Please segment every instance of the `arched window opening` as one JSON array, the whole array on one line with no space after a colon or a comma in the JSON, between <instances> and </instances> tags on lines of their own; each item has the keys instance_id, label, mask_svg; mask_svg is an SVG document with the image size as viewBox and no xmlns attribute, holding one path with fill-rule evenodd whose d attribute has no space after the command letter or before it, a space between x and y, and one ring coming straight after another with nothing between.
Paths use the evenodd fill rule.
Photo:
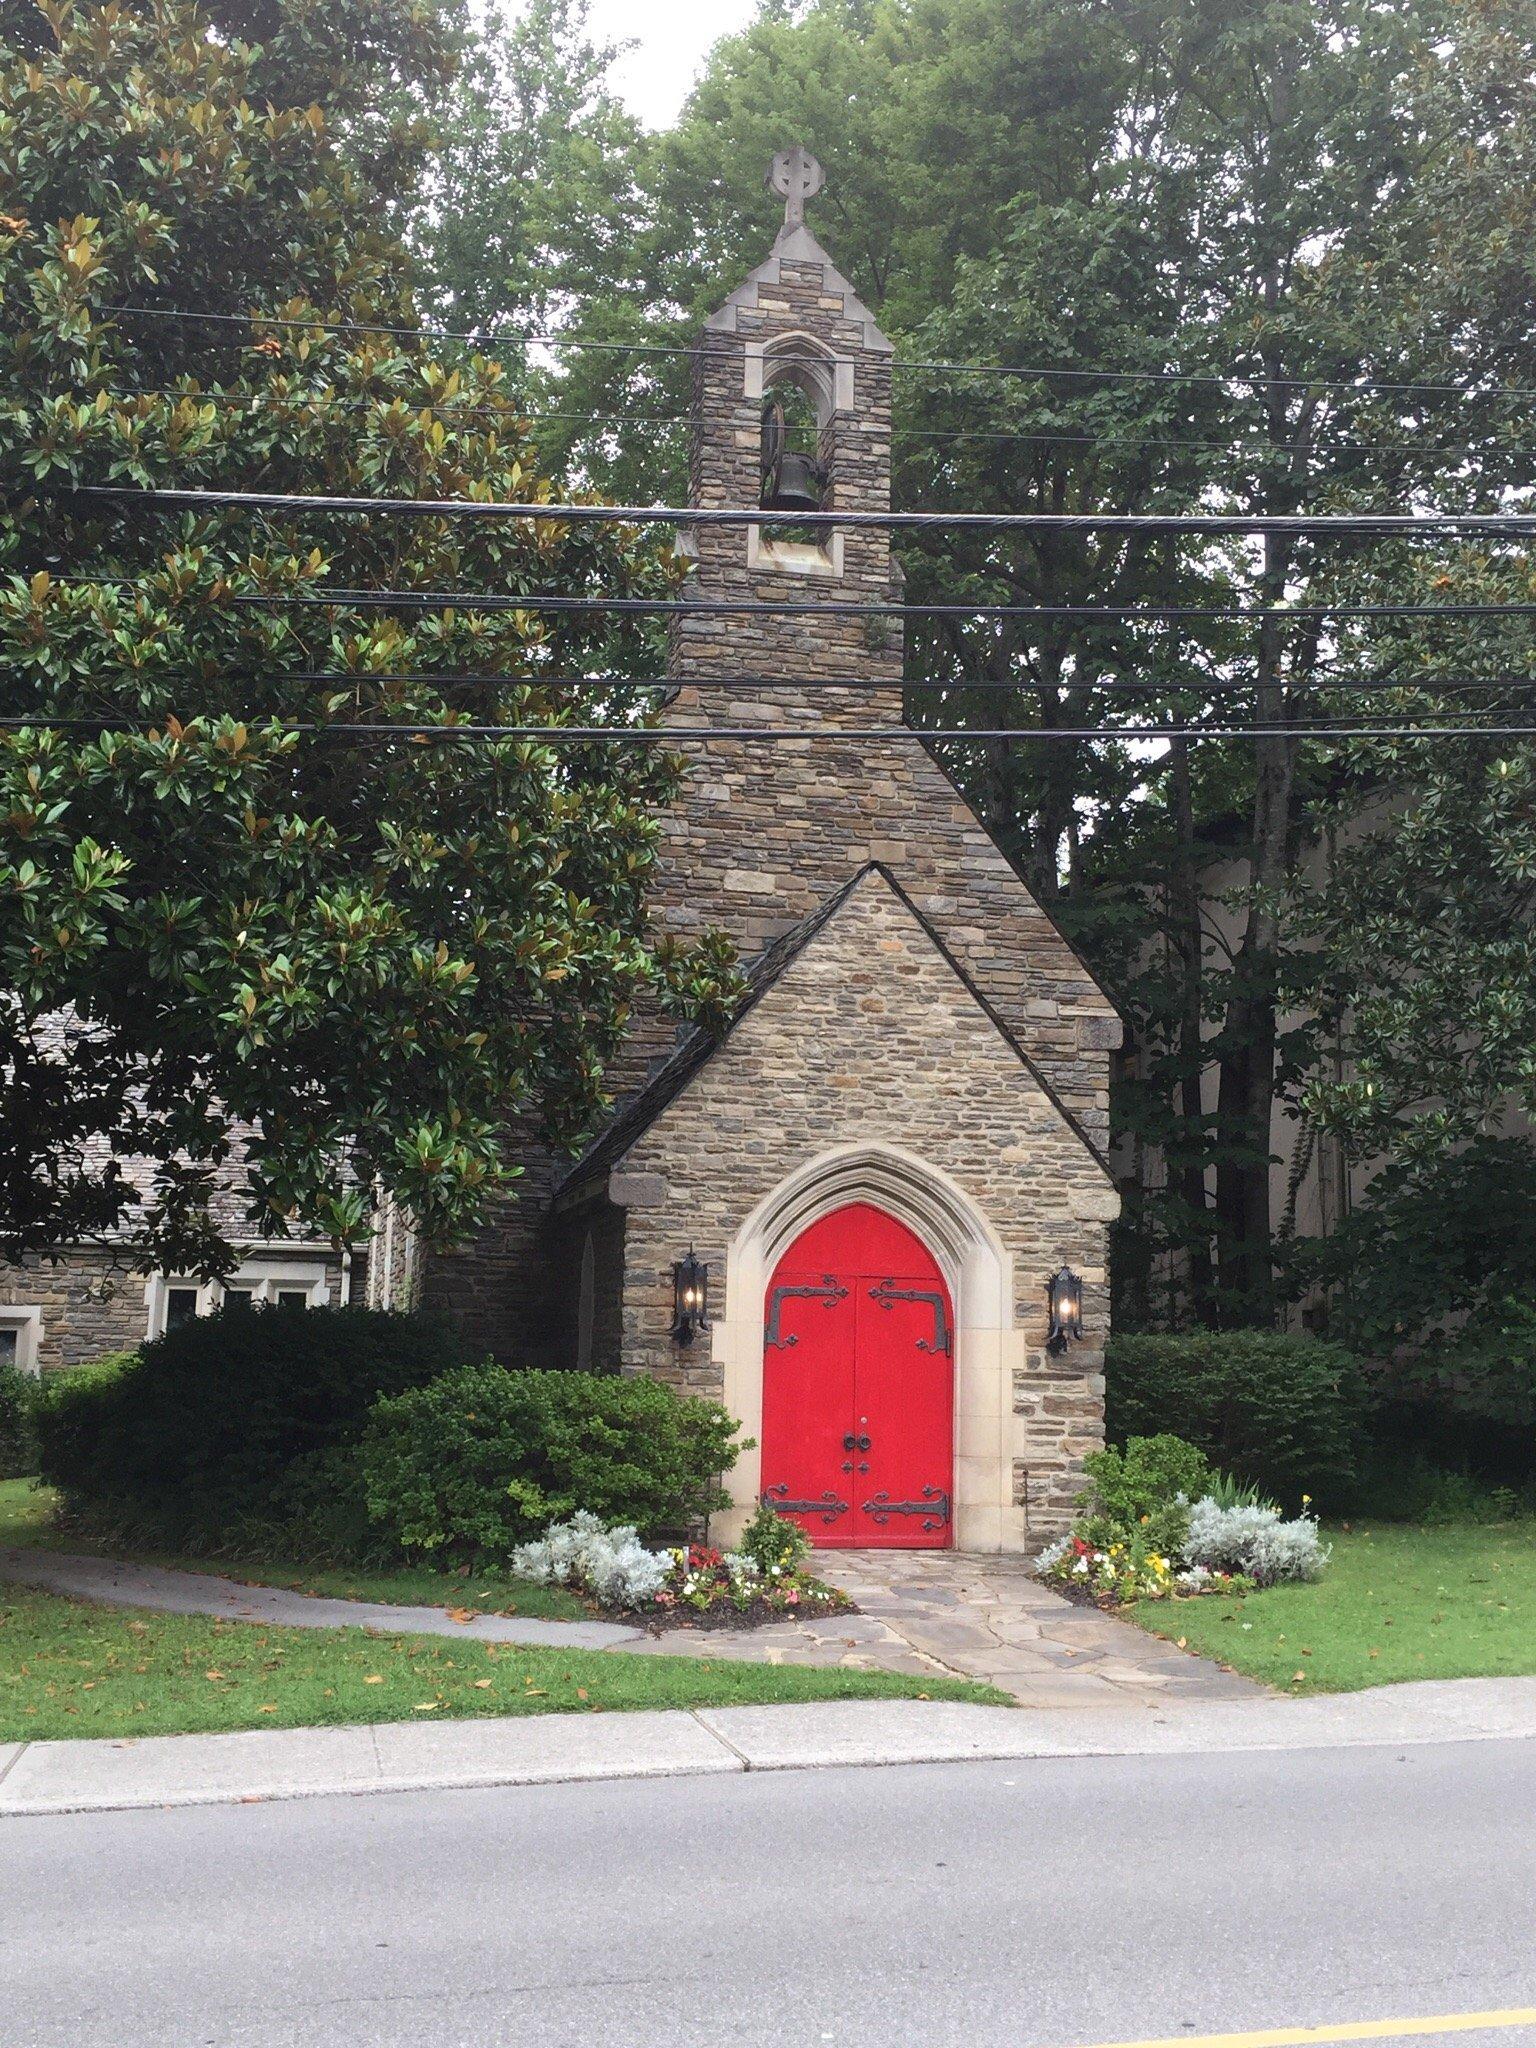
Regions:
<instances>
[{"instance_id":1,"label":"arched window opening","mask_svg":"<svg viewBox=\"0 0 1536 2048\"><path fill-rule=\"evenodd\" d=\"M814 555L825 567L830 558L825 530L796 522L795 515L816 513L831 508L835 475L837 400L836 362L808 335L784 335L766 349L762 362L760 506L777 517L763 525L761 539L775 554L787 549L795 556Z\"/></svg>"},{"instance_id":2,"label":"arched window opening","mask_svg":"<svg viewBox=\"0 0 1536 2048\"><path fill-rule=\"evenodd\" d=\"M823 510L829 474L822 460L822 432L813 402L805 392L790 384L769 391L762 408L761 506L766 510L791 513Z\"/></svg>"}]
</instances>

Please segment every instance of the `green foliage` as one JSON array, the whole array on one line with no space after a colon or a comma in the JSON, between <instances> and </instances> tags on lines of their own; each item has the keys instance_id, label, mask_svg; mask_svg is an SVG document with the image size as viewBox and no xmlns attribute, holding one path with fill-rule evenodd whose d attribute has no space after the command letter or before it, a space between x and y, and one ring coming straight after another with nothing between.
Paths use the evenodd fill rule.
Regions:
<instances>
[{"instance_id":1,"label":"green foliage","mask_svg":"<svg viewBox=\"0 0 1536 2048\"><path fill-rule=\"evenodd\" d=\"M1085 1456L1084 1467L1093 1484L1093 1497L1105 1512L1125 1524L1137 1523L1142 1516L1168 1504L1181 1494L1190 1502L1207 1492L1212 1474L1208 1458L1198 1447L1169 1432L1150 1436L1130 1435L1121 1449L1111 1445Z\"/></svg>"},{"instance_id":2,"label":"green foliage","mask_svg":"<svg viewBox=\"0 0 1536 2048\"><path fill-rule=\"evenodd\" d=\"M1536 1148L1527 1137L1479 1137L1458 1151L1411 1164L1394 1162L1372 1180L1334 1236L1310 1249L1299 1278L1330 1288L1332 1330L1364 1355L1382 1359L1402 1350L1455 1344L1465 1326L1475 1333L1502 1330L1510 1304L1536 1300Z\"/></svg>"},{"instance_id":3,"label":"green foliage","mask_svg":"<svg viewBox=\"0 0 1536 2048\"><path fill-rule=\"evenodd\" d=\"M363 1462L370 1515L406 1553L437 1553L461 1561L498 1560L581 1509L607 1524L634 1524L644 1539L681 1530L726 1503L718 1477L735 1462L737 1425L716 1403L678 1395L657 1381L556 1371L510 1371L485 1363L445 1373L429 1384L377 1404L363 1438Z\"/></svg>"},{"instance_id":4,"label":"green foliage","mask_svg":"<svg viewBox=\"0 0 1536 2048\"><path fill-rule=\"evenodd\" d=\"M257 1232L359 1236L374 1185L397 1195L433 1239L464 1232L513 1181L507 1126L532 1116L560 1143L576 1140L604 1107L603 1073L637 998L713 1013L725 997L722 944L648 937L644 901L677 762L658 751L506 744L356 744L328 727L586 721L603 707L559 675L657 673L659 640L635 620L421 604L381 612L332 595L364 589L638 596L670 593L673 568L634 531L547 524L158 511L72 496L75 486L120 485L557 501L499 363L474 354L446 365L419 339L403 250L385 232L391 153L357 78L370 53L392 92L412 75L399 39L426 16L401 0L255 8L277 33L276 52L219 36L186 0L160 7L38 14L34 49L0 44L0 659L7 714L86 724L0 733L0 1035L10 1052L0 1136L0 1251L12 1256L126 1226L146 1259L184 1270L220 1270L233 1258L226 1221L210 1209L211 1168L237 1163ZM97 1166L102 1149L146 1161L145 1186ZM160 309L217 313L219 323L157 318ZM342 332L342 321L385 323L391 334ZM336 89L340 114L303 94Z\"/></svg>"},{"instance_id":5,"label":"green foliage","mask_svg":"<svg viewBox=\"0 0 1536 2048\"><path fill-rule=\"evenodd\" d=\"M739 1552L752 1559L763 1576L786 1576L800 1569L811 1554L813 1546L807 1533L799 1524L779 1515L766 1501L761 1501L747 1524L736 1547Z\"/></svg>"},{"instance_id":6,"label":"green foliage","mask_svg":"<svg viewBox=\"0 0 1536 2048\"><path fill-rule=\"evenodd\" d=\"M1112 1337L1106 1360L1106 1426L1112 1441L1125 1441L1138 1435L1169 1430L1197 1447L1213 1463L1292 1508L1305 1496L1336 1500L1352 1480L1366 1409L1364 1381L1356 1358L1343 1347L1311 1337L1251 1330Z\"/></svg>"},{"instance_id":7,"label":"green foliage","mask_svg":"<svg viewBox=\"0 0 1536 2048\"><path fill-rule=\"evenodd\" d=\"M1389 1440L1369 1444L1362 1455L1349 1503L1352 1515L1377 1521L1425 1526L1492 1525L1536 1514L1536 1475L1529 1474L1521 1485L1491 1483L1468 1470L1447 1467L1444 1443L1405 1443Z\"/></svg>"},{"instance_id":8,"label":"green foliage","mask_svg":"<svg viewBox=\"0 0 1536 2048\"><path fill-rule=\"evenodd\" d=\"M1207 1491L1212 1469L1204 1452L1169 1432L1148 1436L1131 1435L1121 1449L1111 1445L1085 1456L1084 1466L1092 1484L1080 1503L1091 1511L1074 1528L1074 1534L1107 1553L1112 1544L1129 1548L1137 1562L1154 1554L1168 1560L1176 1556L1187 1531L1189 1505Z\"/></svg>"},{"instance_id":9,"label":"green foliage","mask_svg":"<svg viewBox=\"0 0 1536 2048\"><path fill-rule=\"evenodd\" d=\"M258 1305L192 1319L145 1346L142 1352L67 1376L49 1388L39 1409L40 1470L74 1512L121 1523L172 1545L202 1545L227 1539L251 1521L278 1522L295 1490L326 1475L315 1462L355 1444L374 1400L417 1386L463 1358L451 1332L423 1318L354 1308L296 1311Z\"/></svg>"},{"instance_id":10,"label":"green foliage","mask_svg":"<svg viewBox=\"0 0 1536 2048\"><path fill-rule=\"evenodd\" d=\"M1401 796L1338 862L1309 907L1327 977L1323 994L1343 1019L1349 1069L1342 1078L1316 1077L1305 1100L1321 1127L1344 1135L1354 1147L1399 1158L1409 1171L1392 1188L1400 1210L1414 1189L1509 1172L1515 1199L1529 1205L1536 1180L1528 1137L1497 1144L1485 1134L1536 1116L1536 760L1530 747L1491 742L1453 748L1420 744L1400 749ZM1490 596L1526 591L1524 570ZM1479 598L1458 587L1444 591L1446 599ZM1474 1150L1465 1164L1454 1157L1469 1142ZM1517 691L1508 708L1523 708Z\"/></svg>"},{"instance_id":11,"label":"green foliage","mask_svg":"<svg viewBox=\"0 0 1536 2048\"><path fill-rule=\"evenodd\" d=\"M36 1468L36 1446L33 1422L37 1384L33 1377L9 1362L0 1362L0 1480L29 1476Z\"/></svg>"}]
</instances>

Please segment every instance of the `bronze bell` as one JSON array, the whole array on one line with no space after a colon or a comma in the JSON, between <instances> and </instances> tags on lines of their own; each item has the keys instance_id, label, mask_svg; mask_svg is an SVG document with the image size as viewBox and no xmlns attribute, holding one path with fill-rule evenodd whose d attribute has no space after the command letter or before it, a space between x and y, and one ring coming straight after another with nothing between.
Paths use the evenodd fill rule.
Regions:
<instances>
[{"instance_id":1,"label":"bronze bell","mask_svg":"<svg viewBox=\"0 0 1536 2048\"><path fill-rule=\"evenodd\" d=\"M761 509L793 514L822 511L827 477L822 465L812 456L786 448L785 412L779 402L771 399L764 407L762 418Z\"/></svg>"}]
</instances>

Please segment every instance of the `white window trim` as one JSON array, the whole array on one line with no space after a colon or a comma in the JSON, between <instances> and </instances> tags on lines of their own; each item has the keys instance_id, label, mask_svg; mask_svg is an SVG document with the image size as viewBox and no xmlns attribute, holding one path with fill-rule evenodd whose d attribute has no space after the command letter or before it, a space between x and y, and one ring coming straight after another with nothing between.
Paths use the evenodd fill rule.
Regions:
<instances>
[{"instance_id":1,"label":"white window trim","mask_svg":"<svg viewBox=\"0 0 1536 2048\"><path fill-rule=\"evenodd\" d=\"M280 1291L304 1290L309 1307L326 1306L332 1297L324 1266L308 1260L280 1260L254 1256L243 1261L228 1277L229 1287L251 1290L253 1303L271 1303ZM184 1275L155 1273L146 1282L147 1337L154 1338L165 1332L169 1292L173 1289L195 1288L198 1294L197 1315L213 1314L222 1304L225 1284Z\"/></svg>"},{"instance_id":2,"label":"white window trim","mask_svg":"<svg viewBox=\"0 0 1536 2048\"><path fill-rule=\"evenodd\" d=\"M0 1306L0 1325L15 1330L17 1334L15 1362L20 1370L35 1375L40 1373L40 1347L42 1332L42 1311L40 1307L7 1304Z\"/></svg>"}]
</instances>

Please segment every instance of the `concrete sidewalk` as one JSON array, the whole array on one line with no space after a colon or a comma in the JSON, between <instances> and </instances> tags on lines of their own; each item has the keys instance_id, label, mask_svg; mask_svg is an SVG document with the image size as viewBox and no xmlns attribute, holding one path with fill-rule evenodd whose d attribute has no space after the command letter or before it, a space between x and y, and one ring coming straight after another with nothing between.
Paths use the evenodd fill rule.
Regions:
<instances>
[{"instance_id":1,"label":"concrete sidewalk","mask_svg":"<svg viewBox=\"0 0 1536 2048\"><path fill-rule=\"evenodd\" d=\"M940 1702L845 1702L605 1715L565 1715L115 1740L91 1739L0 1746L0 1816L233 1803L352 1794L905 1763L1332 1748L1536 1738L1536 1677L1423 1682L1303 1700L1145 1702L1085 1715L1064 1709L1008 1709Z\"/></svg>"}]
</instances>

